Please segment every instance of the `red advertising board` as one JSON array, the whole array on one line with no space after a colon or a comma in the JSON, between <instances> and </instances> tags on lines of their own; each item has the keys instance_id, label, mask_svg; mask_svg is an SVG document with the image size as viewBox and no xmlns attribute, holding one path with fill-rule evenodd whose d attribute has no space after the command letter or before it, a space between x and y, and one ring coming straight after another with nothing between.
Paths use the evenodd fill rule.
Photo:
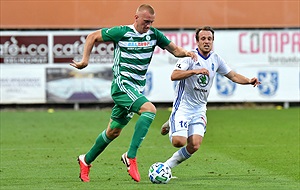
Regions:
<instances>
[{"instance_id":1,"label":"red advertising board","mask_svg":"<svg viewBox=\"0 0 300 190\"><path fill-rule=\"evenodd\" d=\"M0 50L0 63L3 64L46 64L49 62L48 57L49 50L48 45L48 36L15 36L11 35L11 36L7 35L3 36L1 34L0 41L1 39Z\"/></svg>"},{"instance_id":2,"label":"red advertising board","mask_svg":"<svg viewBox=\"0 0 300 190\"><path fill-rule=\"evenodd\" d=\"M74 60L76 61L80 61L82 57L85 41L86 36L84 35L67 36L65 35L56 35L52 38L54 39L53 50L53 63L71 63L73 59ZM114 47L112 42L107 42L109 43L96 43L94 47L90 56L89 64L96 64L94 63L102 64L113 63L113 55Z\"/></svg>"}]
</instances>

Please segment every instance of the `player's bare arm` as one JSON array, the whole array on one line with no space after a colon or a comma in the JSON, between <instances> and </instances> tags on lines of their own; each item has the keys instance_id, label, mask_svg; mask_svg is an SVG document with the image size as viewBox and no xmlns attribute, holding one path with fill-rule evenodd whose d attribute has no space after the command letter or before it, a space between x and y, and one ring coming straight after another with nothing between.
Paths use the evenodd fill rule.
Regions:
<instances>
[{"instance_id":1,"label":"player's bare arm","mask_svg":"<svg viewBox=\"0 0 300 190\"><path fill-rule=\"evenodd\" d=\"M83 57L82 57L81 61L77 62L75 60L71 60L74 62L70 64L70 65L78 69L82 69L86 67L88 64L89 59L90 55L90 54L95 43L96 42L103 41L102 37L101 30L97 30L97 31L91 33L87 36L86 41L84 47Z\"/></svg>"},{"instance_id":2,"label":"player's bare arm","mask_svg":"<svg viewBox=\"0 0 300 190\"><path fill-rule=\"evenodd\" d=\"M197 56L194 52L185 50L184 48L178 46L172 42L167 46L164 48L171 53L176 57L190 57L194 60L197 60Z\"/></svg>"},{"instance_id":3,"label":"player's bare arm","mask_svg":"<svg viewBox=\"0 0 300 190\"><path fill-rule=\"evenodd\" d=\"M229 73L225 75L227 78L236 83L241 84L250 84L254 86L255 87L260 84L261 84L256 77L254 77L251 79L248 78L242 75L237 73L234 71L230 71Z\"/></svg>"},{"instance_id":4,"label":"player's bare arm","mask_svg":"<svg viewBox=\"0 0 300 190\"><path fill-rule=\"evenodd\" d=\"M171 75L171 80L173 81L185 79L193 75L200 74L209 75L209 71L207 69L203 68L202 69L190 70L174 70Z\"/></svg>"}]
</instances>

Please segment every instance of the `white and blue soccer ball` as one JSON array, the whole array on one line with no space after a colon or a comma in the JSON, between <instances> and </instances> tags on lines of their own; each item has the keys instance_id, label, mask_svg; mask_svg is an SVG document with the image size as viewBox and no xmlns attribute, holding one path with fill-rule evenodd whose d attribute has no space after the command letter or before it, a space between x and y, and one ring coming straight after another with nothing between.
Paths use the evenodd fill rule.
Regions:
<instances>
[{"instance_id":1,"label":"white and blue soccer ball","mask_svg":"<svg viewBox=\"0 0 300 190\"><path fill-rule=\"evenodd\" d=\"M171 179L172 175L171 170L171 168L165 164L161 162L157 162L150 166L149 170L149 174L148 175L151 182L157 184L164 184L168 183Z\"/></svg>"}]
</instances>

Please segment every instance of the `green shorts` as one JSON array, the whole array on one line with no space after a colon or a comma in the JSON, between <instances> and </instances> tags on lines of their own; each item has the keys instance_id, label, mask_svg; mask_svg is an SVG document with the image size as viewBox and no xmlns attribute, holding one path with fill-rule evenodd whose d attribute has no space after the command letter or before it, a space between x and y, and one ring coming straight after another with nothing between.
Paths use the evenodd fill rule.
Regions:
<instances>
[{"instance_id":1,"label":"green shorts","mask_svg":"<svg viewBox=\"0 0 300 190\"><path fill-rule=\"evenodd\" d=\"M138 113L141 107L144 103L149 102L149 100L140 92L135 88L125 83L122 83L122 85L117 85L117 84L113 82L111 88L111 95L113 100L115 104L113 108L112 107L111 119L123 125L126 125L130 120L133 116L133 113Z\"/></svg>"}]
</instances>

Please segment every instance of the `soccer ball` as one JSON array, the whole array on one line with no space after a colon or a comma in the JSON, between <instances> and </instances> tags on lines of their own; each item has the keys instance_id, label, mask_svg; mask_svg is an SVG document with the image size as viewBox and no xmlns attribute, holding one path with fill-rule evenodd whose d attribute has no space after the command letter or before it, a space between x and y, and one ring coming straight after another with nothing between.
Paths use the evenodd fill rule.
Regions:
<instances>
[{"instance_id":1,"label":"soccer ball","mask_svg":"<svg viewBox=\"0 0 300 190\"><path fill-rule=\"evenodd\" d=\"M149 169L149 173L148 175L151 182L157 184L161 184L161 183L165 184L169 182L172 176L171 170L172 169L163 163L161 162L157 162L152 165L151 165Z\"/></svg>"}]
</instances>

